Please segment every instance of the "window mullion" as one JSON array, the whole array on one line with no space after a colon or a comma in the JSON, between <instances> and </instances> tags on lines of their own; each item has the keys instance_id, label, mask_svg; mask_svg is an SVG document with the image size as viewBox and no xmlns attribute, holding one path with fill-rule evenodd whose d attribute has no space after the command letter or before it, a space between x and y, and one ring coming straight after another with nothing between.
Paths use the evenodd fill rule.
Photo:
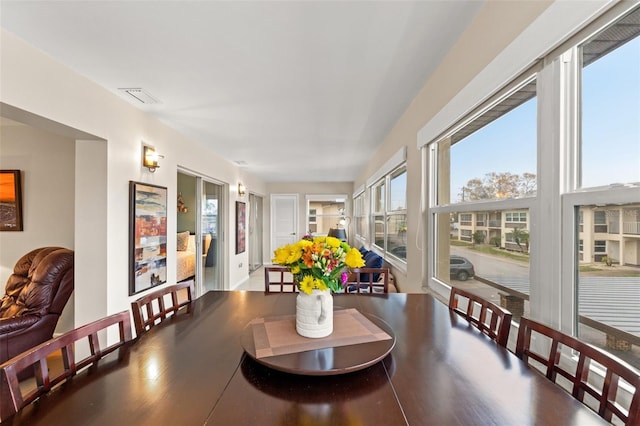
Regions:
<instances>
[{"instance_id":1,"label":"window mullion","mask_svg":"<svg viewBox=\"0 0 640 426\"><path fill-rule=\"evenodd\" d=\"M562 58L556 58L546 64L538 74L537 83L538 104L537 108L538 124L537 147L537 197L532 207L531 216L532 220L530 238L532 246L538 248L532 251L530 261L530 303L531 317L556 327L560 327L560 313L562 308L561 287L561 257L562 238L560 193L563 152L564 130L561 114L564 97L563 89L564 83L561 79L563 62Z\"/></svg>"},{"instance_id":2,"label":"window mullion","mask_svg":"<svg viewBox=\"0 0 640 426\"><path fill-rule=\"evenodd\" d=\"M562 105L560 119L564 124L564 129L560 152L564 160L562 164L564 172L560 184L560 195L570 193L580 186L580 79L582 66L581 53L579 47L573 47L561 56L561 68L558 77L563 88ZM573 334L577 331L577 303L578 297L576 289L578 249L577 228L577 213L573 207L567 209L560 198L561 208L560 214L555 220L561 224L561 241L563 241L560 260L561 276L560 280L561 302L561 309L559 321L560 328L566 332Z\"/></svg>"}]
</instances>

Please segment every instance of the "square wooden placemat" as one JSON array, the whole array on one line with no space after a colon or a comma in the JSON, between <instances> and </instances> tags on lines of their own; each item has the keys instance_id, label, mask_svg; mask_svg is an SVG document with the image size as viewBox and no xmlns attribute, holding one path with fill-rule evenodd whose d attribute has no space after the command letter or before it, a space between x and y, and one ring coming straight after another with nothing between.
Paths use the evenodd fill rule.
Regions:
<instances>
[{"instance_id":1,"label":"square wooden placemat","mask_svg":"<svg viewBox=\"0 0 640 426\"><path fill-rule=\"evenodd\" d=\"M351 345L391 339L389 335L372 322L356 309L334 310L333 327L333 334L323 338L307 338L299 335L296 331L296 315L257 318L249 322L252 328L256 353L256 357L260 358L326 348Z\"/></svg>"}]
</instances>

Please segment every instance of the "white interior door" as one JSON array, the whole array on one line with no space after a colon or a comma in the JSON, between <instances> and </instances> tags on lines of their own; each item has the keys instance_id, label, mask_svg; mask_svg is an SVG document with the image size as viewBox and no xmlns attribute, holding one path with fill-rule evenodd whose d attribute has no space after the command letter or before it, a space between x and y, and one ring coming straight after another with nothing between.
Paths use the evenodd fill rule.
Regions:
<instances>
[{"instance_id":1,"label":"white interior door","mask_svg":"<svg viewBox=\"0 0 640 426\"><path fill-rule=\"evenodd\" d=\"M271 253L277 248L285 244L289 244L298 240L298 198L297 194L271 194L271 206L270 210L271 216Z\"/></svg>"}]
</instances>

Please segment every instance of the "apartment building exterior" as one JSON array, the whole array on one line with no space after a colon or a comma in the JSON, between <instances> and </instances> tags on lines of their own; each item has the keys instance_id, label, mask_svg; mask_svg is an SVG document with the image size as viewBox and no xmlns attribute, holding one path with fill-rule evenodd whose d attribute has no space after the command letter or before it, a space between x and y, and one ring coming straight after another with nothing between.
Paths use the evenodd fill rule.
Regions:
<instances>
[{"instance_id":1,"label":"apartment building exterior","mask_svg":"<svg viewBox=\"0 0 640 426\"><path fill-rule=\"evenodd\" d=\"M580 263L586 264L610 261L615 264L634 266L640 266L640 203L620 206L607 206L601 207L594 205L583 206L578 210L579 235L578 250ZM495 245L509 250L528 253L530 248L528 238L530 230L530 216L527 208L522 210L467 212L457 214L457 222L452 214L452 239L471 243L476 242Z\"/></svg>"},{"instance_id":2,"label":"apartment building exterior","mask_svg":"<svg viewBox=\"0 0 640 426\"><path fill-rule=\"evenodd\" d=\"M605 257L614 263L618 263L622 265L640 266L640 203L631 205L598 207L594 205L582 207L579 211L579 260L583 263L593 263L606 261Z\"/></svg>"},{"instance_id":3,"label":"apartment building exterior","mask_svg":"<svg viewBox=\"0 0 640 426\"><path fill-rule=\"evenodd\" d=\"M528 253L529 249L528 237L529 233L529 214L527 209L520 210L498 211L464 212L458 214L458 221L452 214L452 238L460 241L490 244L510 250Z\"/></svg>"}]
</instances>

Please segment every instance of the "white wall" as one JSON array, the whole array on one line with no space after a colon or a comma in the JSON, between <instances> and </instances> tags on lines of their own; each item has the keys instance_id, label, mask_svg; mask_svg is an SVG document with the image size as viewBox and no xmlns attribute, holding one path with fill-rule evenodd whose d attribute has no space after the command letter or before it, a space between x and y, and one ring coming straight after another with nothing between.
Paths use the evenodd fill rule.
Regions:
<instances>
[{"instance_id":1,"label":"white wall","mask_svg":"<svg viewBox=\"0 0 640 426\"><path fill-rule=\"evenodd\" d=\"M60 246L74 250L74 219L75 141L24 125L4 122L0 127L0 169L20 169L22 174L23 213L23 232L0 232L0 283L5 284L17 260L28 252L39 247L50 246ZM67 330L73 326L73 294L58 324L58 329Z\"/></svg>"},{"instance_id":2,"label":"white wall","mask_svg":"<svg viewBox=\"0 0 640 426\"><path fill-rule=\"evenodd\" d=\"M169 206L175 206L178 165L229 184L228 218L234 218L237 181L242 180L248 188L257 193L266 193L265 184L209 150L174 131L113 94L53 60L2 29L0 57L0 102L71 128L84 132L106 141L105 158L95 160L104 163L106 173L102 177L106 190L106 200L99 196L106 206L106 214L96 217L76 215L75 230L82 229L82 235L76 235L75 245L82 248L83 271L76 275L76 282L88 282L92 285L79 293L76 285L76 302L75 323L78 325L105 315L128 309L132 298L128 296L128 189L130 180L150 183L167 187ZM230 237L225 241L229 257L228 280L231 287L245 279L248 271L229 265L247 264L247 252L235 256L235 239ZM154 146L165 157L154 174L143 168L140 163L142 141ZM168 238L168 283L175 282L175 239ZM176 208L168 208L168 235L176 235ZM231 219L225 230L227 236L234 236ZM100 176L92 176L90 180L101 186ZM98 228L97 237L83 230ZM88 247L96 247L95 254L87 253ZM76 175L76 181L81 183L84 177ZM79 173L89 173L86 168ZM84 155L81 149L77 155Z\"/></svg>"},{"instance_id":3,"label":"white wall","mask_svg":"<svg viewBox=\"0 0 640 426\"><path fill-rule=\"evenodd\" d=\"M0 232L0 282L6 282L16 261L23 255L37 247L57 245L73 249L74 235L74 169L75 141L61 137L23 125L1 125L0 130L0 169L19 169L22 173L23 214L24 230L20 232Z\"/></svg>"}]
</instances>

